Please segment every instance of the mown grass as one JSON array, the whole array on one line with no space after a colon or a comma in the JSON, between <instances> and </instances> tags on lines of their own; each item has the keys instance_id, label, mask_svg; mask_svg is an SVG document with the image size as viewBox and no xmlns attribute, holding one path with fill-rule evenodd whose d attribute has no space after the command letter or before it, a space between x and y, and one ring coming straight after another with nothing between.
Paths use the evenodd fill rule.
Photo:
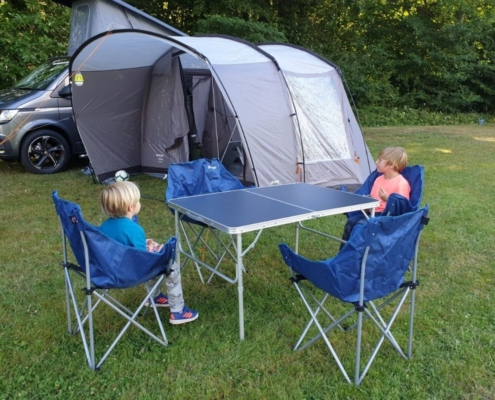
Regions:
<instances>
[{"instance_id":1,"label":"mown grass","mask_svg":"<svg viewBox=\"0 0 495 400\"><path fill-rule=\"evenodd\" d=\"M201 284L191 263L184 271L183 276L186 304L201 311L199 321L181 326L165 325L172 346L163 348L134 328L129 331L99 372L92 372L86 365L79 338L67 334L59 229L50 196L52 189L58 189L61 196L80 204L87 219L96 224L102 221L97 198L101 187L79 171L81 166L76 164L67 172L49 176L38 176L27 173L20 165L0 162L0 249L1 253L0 308L0 399L88 398L115 399L143 398L214 399L492 399L495 392L494 340L495 308L493 304L494 226L495 125L487 124L483 126L472 125L372 128L365 129L366 140L374 155L385 145L402 145L408 151L411 163L425 165L425 189L423 204L429 204L431 220L422 237L413 358L406 362L386 343L361 386L347 385L323 343L300 352L290 350L307 320L302 304L287 278L288 274L277 250L277 243L284 241L293 244L293 227L286 226L265 231L256 247L244 258L248 273L244 278L246 341L238 341L237 287L216 279L209 285ZM140 220L150 237L163 241L174 233L173 219L163 202L166 182L145 176L132 178L139 184L143 196ZM102 351L121 323L111 312L104 312L98 320L98 349ZM331 256L337 249L322 238L305 235L301 247L314 258ZM354 340L348 335L339 334L336 338L348 366L352 358ZM344 222L342 216L314 222L339 234ZM406 317L404 312L397 322L397 336L404 339ZM126 300L137 301L142 292L138 287Z\"/></svg>"}]
</instances>

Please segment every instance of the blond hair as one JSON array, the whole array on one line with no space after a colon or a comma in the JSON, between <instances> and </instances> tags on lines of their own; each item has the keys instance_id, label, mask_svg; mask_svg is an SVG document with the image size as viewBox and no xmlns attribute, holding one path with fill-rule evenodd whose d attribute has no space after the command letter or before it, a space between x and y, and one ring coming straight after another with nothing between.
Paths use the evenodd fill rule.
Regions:
<instances>
[{"instance_id":1,"label":"blond hair","mask_svg":"<svg viewBox=\"0 0 495 400\"><path fill-rule=\"evenodd\" d=\"M121 182L116 182L106 187L101 193L100 198L101 206L103 213L110 217L117 218L126 216L129 206L134 206L140 201L140 191L135 183L128 181Z\"/></svg>"},{"instance_id":2,"label":"blond hair","mask_svg":"<svg viewBox=\"0 0 495 400\"><path fill-rule=\"evenodd\" d=\"M378 156L382 160L386 161L386 165L392 165L397 172L401 172L407 165L408 161L408 157L406 151L401 147L388 147L381 150Z\"/></svg>"}]
</instances>

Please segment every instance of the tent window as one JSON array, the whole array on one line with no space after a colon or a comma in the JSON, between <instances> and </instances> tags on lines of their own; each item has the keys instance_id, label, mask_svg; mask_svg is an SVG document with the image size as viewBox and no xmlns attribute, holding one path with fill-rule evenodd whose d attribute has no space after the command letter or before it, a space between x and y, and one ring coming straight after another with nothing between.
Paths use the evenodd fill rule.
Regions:
<instances>
[{"instance_id":1,"label":"tent window","mask_svg":"<svg viewBox=\"0 0 495 400\"><path fill-rule=\"evenodd\" d=\"M351 158L345 127L344 119L339 98L339 94L332 79L328 76L312 78L297 76L286 75L286 79L293 97L301 131L301 137L306 163L331 160L346 159ZM321 110L326 110L322 114Z\"/></svg>"},{"instance_id":2,"label":"tent window","mask_svg":"<svg viewBox=\"0 0 495 400\"><path fill-rule=\"evenodd\" d=\"M73 13L72 20L71 24L72 24L71 40L70 47L72 49L76 49L83 43L88 39L89 19L89 5L80 5Z\"/></svg>"}]
</instances>

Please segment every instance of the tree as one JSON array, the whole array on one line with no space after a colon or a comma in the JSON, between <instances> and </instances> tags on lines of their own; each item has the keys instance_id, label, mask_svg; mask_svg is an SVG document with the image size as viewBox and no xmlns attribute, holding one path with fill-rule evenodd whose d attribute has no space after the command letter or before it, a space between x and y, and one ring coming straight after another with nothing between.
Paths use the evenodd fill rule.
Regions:
<instances>
[{"instance_id":1,"label":"tree","mask_svg":"<svg viewBox=\"0 0 495 400\"><path fill-rule=\"evenodd\" d=\"M210 33L223 34L244 39L252 43L275 42L282 42L284 43L288 41L284 35L268 24L260 22L246 21L240 18L232 17L225 17L217 15L213 15L203 19L198 20L196 24L197 27L196 32L199 34L206 34Z\"/></svg>"},{"instance_id":2,"label":"tree","mask_svg":"<svg viewBox=\"0 0 495 400\"><path fill-rule=\"evenodd\" d=\"M273 4L260 0L173 0L168 2L139 0L129 0L130 4L150 14L191 35L208 33L227 34L257 43L261 39L265 41L279 40L284 42L288 40L281 25L278 24L277 10ZM292 3L288 3L285 8L290 8Z\"/></svg>"},{"instance_id":3,"label":"tree","mask_svg":"<svg viewBox=\"0 0 495 400\"><path fill-rule=\"evenodd\" d=\"M489 47L487 37L492 29L494 14L493 6L487 1L443 0L414 1L395 1L396 21L395 32L389 31L385 41L381 35L380 46L386 49L394 63L390 83L399 90L398 104L412 107L447 112L471 112L479 110L483 102L480 93L489 94L490 90L476 82L480 73L490 80L493 88L493 66L490 61L494 58L493 46ZM485 57L484 63L480 56Z\"/></svg>"},{"instance_id":4,"label":"tree","mask_svg":"<svg viewBox=\"0 0 495 400\"><path fill-rule=\"evenodd\" d=\"M316 39L318 52L325 55L340 66L348 80L359 106L409 107L448 112L468 112L492 109L494 89L494 7L493 0L358 0L350 2L333 2L329 0L317 13L321 18L313 34Z\"/></svg>"},{"instance_id":5,"label":"tree","mask_svg":"<svg viewBox=\"0 0 495 400\"><path fill-rule=\"evenodd\" d=\"M53 56L67 54L68 42L70 27L70 9L49 1L27 0L11 0L0 4L0 52L1 56L0 61L0 88L10 87L16 81L47 59Z\"/></svg>"},{"instance_id":6,"label":"tree","mask_svg":"<svg viewBox=\"0 0 495 400\"><path fill-rule=\"evenodd\" d=\"M288 42L308 48L336 63L342 70L358 106L409 107L448 112L492 112L495 99L495 0L354 0L350 1L320 0L205 0L126 0L129 4L191 35L199 33L219 33L239 37L255 43L270 41ZM33 0L0 0L0 69L0 87L6 87L50 56L66 53L69 31L70 9L46 0L40 2Z\"/></svg>"}]
</instances>

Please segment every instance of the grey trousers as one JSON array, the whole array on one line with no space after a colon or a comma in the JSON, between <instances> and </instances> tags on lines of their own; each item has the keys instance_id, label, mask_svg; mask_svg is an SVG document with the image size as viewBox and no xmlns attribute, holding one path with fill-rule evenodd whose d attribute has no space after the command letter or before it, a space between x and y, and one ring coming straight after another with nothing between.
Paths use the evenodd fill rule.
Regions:
<instances>
[{"instance_id":1,"label":"grey trousers","mask_svg":"<svg viewBox=\"0 0 495 400\"><path fill-rule=\"evenodd\" d=\"M182 288L180 271L180 267L174 262L171 268L172 272L166 277L164 281L164 285L162 283L162 288L158 288L155 293L151 293L153 297L157 296L163 289L165 285L165 291L169 301L170 311L173 312L182 312L184 305L183 293ZM156 281L151 281L147 286L147 291L153 286Z\"/></svg>"}]
</instances>

